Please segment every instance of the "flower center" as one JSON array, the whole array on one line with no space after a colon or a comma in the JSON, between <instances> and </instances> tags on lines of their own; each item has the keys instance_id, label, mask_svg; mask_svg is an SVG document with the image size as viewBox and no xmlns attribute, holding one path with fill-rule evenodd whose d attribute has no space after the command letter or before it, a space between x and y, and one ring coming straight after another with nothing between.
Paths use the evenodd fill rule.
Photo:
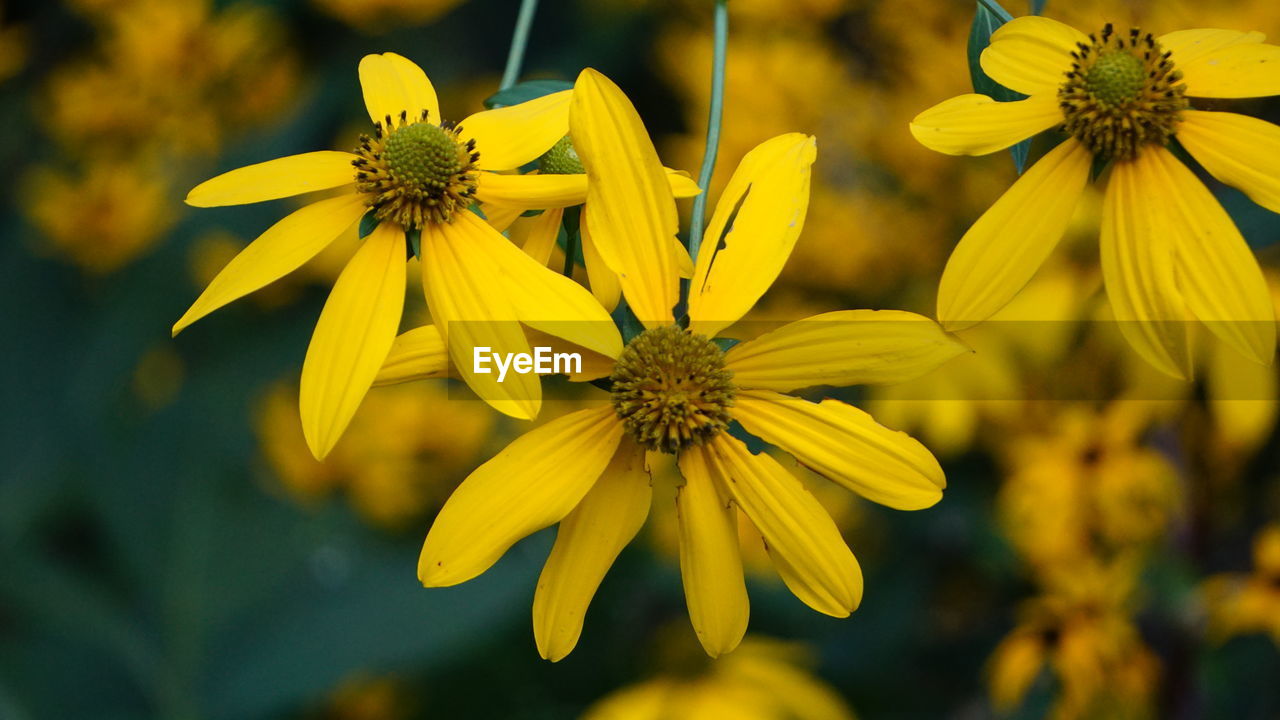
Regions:
<instances>
[{"instance_id":1,"label":"flower center","mask_svg":"<svg viewBox=\"0 0 1280 720\"><path fill-rule=\"evenodd\" d=\"M730 420L728 409L733 405L736 389L732 382L732 372L726 369L723 351L705 336L688 332L675 325L645 331L630 342L617 360L612 377L611 403L629 435L643 447L674 454L693 445L705 442L726 428Z\"/></svg>"},{"instance_id":2,"label":"flower center","mask_svg":"<svg viewBox=\"0 0 1280 720\"><path fill-rule=\"evenodd\" d=\"M390 220L410 229L451 222L456 211L470 204L476 189L475 163L480 159L473 140L463 141L452 126L429 123L425 109L419 119L411 122L403 111L395 124L389 115L384 122L376 123L373 137L362 134L353 164L356 168L356 189L368 196L368 203L379 220Z\"/></svg>"},{"instance_id":3,"label":"flower center","mask_svg":"<svg viewBox=\"0 0 1280 720\"><path fill-rule=\"evenodd\" d=\"M570 137L566 135L562 138L539 159L539 170L545 174L584 174L585 170L582 164Z\"/></svg>"},{"instance_id":4,"label":"flower center","mask_svg":"<svg viewBox=\"0 0 1280 720\"><path fill-rule=\"evenodd\" d=\"M1090 35L1091 44L1080 43L1072 55L1074 63L1058 93L1064 116L1064 130L1077 138L1096 155L1106 159L1129 160L1135 157L1142 146L1150 144L1163 146L1173 134L1183 111L1189 107L1181 72L1174 68L1170 52L1163 49L1151 34L1142 34L1136 27L1126 35L1116 34L1109 23L1100 33Z\"/></svg>"}]
</instances>

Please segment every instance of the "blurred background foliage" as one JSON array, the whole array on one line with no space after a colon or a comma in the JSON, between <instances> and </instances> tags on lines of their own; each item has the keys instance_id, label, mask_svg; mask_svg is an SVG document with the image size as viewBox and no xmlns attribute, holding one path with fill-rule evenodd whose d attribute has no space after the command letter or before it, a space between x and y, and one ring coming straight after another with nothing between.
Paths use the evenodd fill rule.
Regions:
<instances>
[{"instance_id":1,"label":"blurred background foliage","mask_svg":"<svg viewBox=\"0 0 1280 720\"><path fill-rule=\"evenodd\" d=\"M901 514L855 500L813 475L810 484L843 527L867 574L866 602L845 622L813 614L789 595L762 562L759 537L742 537L752 571L753 637L721 662L704 658L685 619L668 508L655 502L655 520L604 581L577 651L555 666L536 657L528 607L550 533L519 543L494 571L454 589L423 591L414 577L417 550L433 513L459 479L518 432L513 423L428 383L374 390L329 461L314 463L301 440L293 381L327 286L357 241L353 234L297 273L171 341L167 329L220 266L280 214L271 204L191 213L181 202L188 187L220 171L294 152L352 146L364 123L355 66L365 52L398 51L425 67L448 107L471 113L496 89L517 9L512 0L6 0L0 7L0 231L4 406L0 424L0 718L675 718L1018 717L1280 717L1280 448L1275 427L1276 374L1205 344L1198 385L1171 384L1145 368L1106 325L1093 236L1100 201L1093 196L1058 256L999 320L961 334L977 350L916 384L853 395L890 426L915 432L944 460L950 484L943 502L928 511ZM928 313L948 248L1016 175L1009 154L962 160L932 153L911 140L906 122L920 110L971 87L964 54L975 5L933 0L732 0L724 133L711 197L749 147L783 131L817 134L820 151L807 227L783 278L751 317L778 320L838 308L896 308ZM587 64L607 73L631 95L670 166L694 171L701 159L712 49L708 0L544 0L535 22L525 77L572 79ZM1210 26L1280 34L1274 0L1085 0L1049 3L1046 13L1087 29L1112 21L1157 31ZM1271 274L1280 298L1280 222L1239 193L1214 186ZM1249 113L1280 121L1275 99L1247 103ZM426 313L415 287L407 327ZM670 491L670 473L657 467L654 482Z\"/></svg>"}]
</instances>

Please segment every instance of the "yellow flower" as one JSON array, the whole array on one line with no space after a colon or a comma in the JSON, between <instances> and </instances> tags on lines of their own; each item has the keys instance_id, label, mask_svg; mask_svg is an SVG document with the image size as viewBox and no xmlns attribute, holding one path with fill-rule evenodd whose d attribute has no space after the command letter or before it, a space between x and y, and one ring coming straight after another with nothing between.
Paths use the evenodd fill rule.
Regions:
<instances>
[{"instance_id":1,"label":"yellow flower","mask_svg":"<svg viewBox=\"0 0 1280 720\"><path fill-rule=\"evenodd\" d=\"M391 348L403 311L410 232L420 234L423 279L429 307L442 337L459 336L449 349L485 345L504 353L530 352L521 323L556 334L591 351L616 355L621 342L597 332L610 318L584 288L534 262L468 208L473 201L528 210L581 203L586 182L552 176L498 174L534 160L567 133L570 92L557 93L514 106L473 114L456 126L442 121L434 88L418 66L397 54L367 55L358 68L366 106L374 125L373 136L363 136L355 153L320 151L290 156L234 170L200 184L189 193L187 203L200 207L246 204L344 186L348 192L307 205L275 224L228 264L172 329L175 334L204 315L297 269L369 212L379 222L340 274L316 326L302 370L300 404L304 434L315 457L323 458L341 435ZM534 418L541 404L541 385L532 373L499 385L494 375L462 374L474 390L495 408L517 418Z\"/></svg>"},{"instance_id":2,"label":"yellow flower","mask_svg":"<svg viewBox=\"0 0 1280 720\"><path fill-rule=\"evenodd\" d=\"M419 579L427 586L452 586L484 573L512 544L535 531L560 522L556 543L542 572L534 602L534 633L541 655L554 661L568 655L578 640L587 606L608 568L648 516L652 496L645 452L674 453L684 480L676 501L680 519L680 561L689 613L706 653L715 657L736 647L747 627L748 605L736 526L739 507L764 538L773 563L791 591L814 610L844 618L861 602L861 571L830 516L795 476L767 454L756 455L725 430L732 420L824 476L874 501L899 509L923 509L939 501L946 481L934 457L914 439L879 425L866 412L832 399L815 403L783 393L805 387L905 380L922 374L966 349L925 317L899 311L849 311L828 313L790 324L725 351L710 338L742 317L777 278L804 224L815 141L809 136L789 133L763 143L743 158L716 207L691 285L687 330L673 323L679 276L670 243L677 225L673 194L638 116L614 86L592 80L579 83L574 100L574 139L590 177L586 211L604 260L619 272L622 291L644 329L595 373L611 377L610 403L557 418L523 435L469 476L446 503L426 538L419 563ZM438 352L414 364L389 357L404 377L442 371L444 360Z\"/></svg>"},{"instance_id":3,"label":"yellow flower","mask_svg":"<svg viewBox=\"0 0 1280 720\"><path fill-rule=\"evenodd\" d=\"M1018 624L994 651L988 666L989 690L996 710L1005 713L1016 709L1042 672L1047 669L1058 681L1054 703L1047 717L1063 720L1103 717L1134 720L1151 716L1153 696L1159 669L1155 656L1146 648L1131 618L1131 600L1138 567L1126 559L1105 566L1087 558L1049 579L1043 594L1025 603Z\"/></svg>"},{"instance_id":4,"label":"yellow flower","mask_svg":"<svg viewBox=\"0 0 1280 720\"><path fill-rule=\"evenodd\" d=\"M721 661L702 667L693 675L677 673L670 665L692 663L688 658L676 658L677 662L663 663L662 674L615 692L596 703L586 711L582 720L720 720L724 718L752 718L758 720L852 720L854 715L837 693L813 674L806 665L810 659L804 646L759 637L745 639L737 652Z\"/></svg>"},{"instance_id":5,"label":"yellow flower","mask_svg":"<svg viewBox=\"0 0 1280 720\"><path fill-rule=\"evenodd\" d=\"M910 130L921 143L942 153L979 155L998 151L1045 130L1060 127L1070 136L1034 165L965 233L945 268L938 291L938 318L948 330L962 329L987 319L1021 290L1061 237L1097 162L1111 162L1101 221L1101 265L1108 294L1126 340L1145 360L1174 377L1191 377L1189 320L1196 319L1245 356L1266 365L1275 349L1275 317L1262 271L1234 224L1201 181L1165 147L1175 139L1215 178L1239 188L1267 209L1280 212L1280 127L1239 114L1192 109L1191 98L1245 98L1280 94L1280 46L1262 44L1263 34L1221 30L1184 30L1158 36L1106 27L1090 36L1046 17L1019 17L996 30L980 61L985 72L1002 85L1030 97L1002 104L978 93L954 97L916 116Z\"/></svg>"},{"instance_id":6,"label":"yellow flower","mask_svg":"<svg viewBox=\"0 0 1280 720\"><path fill-rule=\"evenodd\" d=\"M1254 569L1250 574L1228 573L1216 575L1206 581L1203 590L1209 617L1209 629L1212 637L1220 642L1238 635L1256 633L1266 633L1280 646L1280 524L1272 524L1262 529L1253 541Z\"/></svg>"}]
</instances>

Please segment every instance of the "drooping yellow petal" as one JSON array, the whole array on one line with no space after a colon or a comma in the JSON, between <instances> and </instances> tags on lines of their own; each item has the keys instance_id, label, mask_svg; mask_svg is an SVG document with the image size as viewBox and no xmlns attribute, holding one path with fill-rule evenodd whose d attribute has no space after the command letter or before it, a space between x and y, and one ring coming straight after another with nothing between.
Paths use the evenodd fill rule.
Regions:
<instances>
[{"instance_id":1,"label":"drooping yellow petal","mask_svg":"<svg viewBox=\"0 0 1280 720\"><path fill-rule=\"evenodd\" d=\"M516 105L475 113L458 124L458 131L463 138L474 139L480 156L477 165L480 169L500 171L517 168L538 158L569 132L569 109L573 91L566 90L536 98Z\"/></svg>"},{"instance_id":2,"label":"drooping yellow petal","mask_svg":"<svg viewBox=\"0 0 1280 720\"><path fill-rule=\"evenodd\" d=\"M825 313L792 323L731 348L726 355L726 367L734 372L734 383L740 387L788 391L821 385L840 387L859 384L904 382L926 374L951 359L969 351L968 347L933 321L917 314L901 311L854 310Z\"/></svg>"},{"instance_id":3,"label":"drooping yellow petal","mask_svg":"<svg viewBox=\"0 0 1280 720\"><path fill-rule=\"evenodd\" d=\"M1150 364L1175 378L1187 379L1192 376L1185 303L1175 283L1173 222L1156 190L1158 157L1153 152L1144 151L1134 161L1116 163L1105 193L1100 238L1100 258L1107 294L1120 330L1133 349Z\"/></svg>"},{"instance_id":4,"label":"drooping yellow petal","mask_svg":"<svg viewBox=\"0 0 1280 720\"><path fill-rule=\"evenodd\" d=\"M481 205L480 208L487 222L499 232L505 232L512 227L525 211L523 208L493 204Z\"/></svg>"},{"instance_id":5,"label":"drooping yellow petal","mask_svg":"<svg viewBox=\"0 0 1280 720\"><path fill-rule=\"evenodd\" d=\"M618 282L617 275L606 265L601 257L589 230L589 224L584 216L580 225L580 231L584 264L588 275L588 279L592 293L606 310L611 312L617 306L621 293L621 288Z\"/></svg>"},{"instance_id":6,"label":"drooping yellow petal","mask_svg":"<svg viewBox=\"0 0 1280 720\"><path fill-rule=\"evenodd\" d=\"M563 215L563 209L553 208L545 211L533 217L523 218L511 225L510 239L527 254L541 265L547 265L556 246Z\"/></svg>"},{"instance_id":7,"label":"drooping yellow petal","mask_svg":"<svg viewBox=\"0 0 1280 720\"><path fill-rule=\"evenodd\" d=\"M798 132L771 138L747 153L731 178L716 206L697 259L689 297L690 330L711 336L735 322L747 312L771 285L783 268L803 227L808 205L811 167L816 157L815 139Z\"/></svg>"},{"instance_id":8,"label":"drooping yellow petal","mask_svg":"<svg viewBox=\"0 0 1280 720\"><path fill-rule=\"evenodd\" d=\"M817 403L769 391L740 391L732 414L749 432L795 456L802 464L870 500L901 510L916 510L932 506L940 500L946 484L943 472L936 459L923 445L907 434L884 427L862 410L833 399Z\"/></svg>"},{"instance_id":9,"label":"drooping yellow petal","mask_svg":"<svg viewBox=\"0 0 1280 720\"><path fill-rule=\"evenodd\" d=\"M767 454L753 455L741 441L722 432L711 441L707 455L715 477L761 533L770 556L787 586L800 599L815 610L836 617L846 617L860 604L863 588L861 570L830 515L796 477Z\"/></svg>"},{"instance_id":10,"label":"drooping yellow petal","mask_svg":"<svg viewBox=\"0 0 1280 720\"><path fill-rule=\"evenodd\" d=\"M185 203L197 207L214 207L255 203L338 187L355 182L355 170L350 162L358 157L350 153L334 151L318 151L288 156L232 170L199 184L188 193Z\"/></svg>"},{"instance_id":11,"label":"drooping yellow petal","mask_svg":"<svg viewBox=\"0 0 1280 720\"><path fill-rule=\"evenodd\" d=\"M1253 44L1260 43L1266 38L1262 32L1246 32L1222 29L1186 29L1171 32L1157 38L1163 49L1171 53L1171 61L1175 67L1180 69L1188 65L1194 65L1207 55L1238 44Z\"/></svg>"},{"instance_id":12,"label":"drooping yellow petal","mask_svg":"<svg viewBox=\"0 0 1280 720\"><path fill-rule=\"evenodd\" d=\"M1033 165L967 231L951 254L943 273L938 292L938 319L948 331L960 330L983 321L999 310L1023 288L1051 252L1064 233L1088 179L1093 155L1073 138L1065 141Z\"/></svg>"},{"instance_id":13,"label":"drooping yellow petal","mask_svg":"<svg viewBox=\"0 0 1280 720\"><path fill-rule=\"evenodd\" d=\"M1191 59L1173 57L1176 66L1183 74L1182 82L1186 84L1186 94L1193 97L1220 98L1247 98L1280 95L1280 46L1258 42L1257 34L1249 34L1227 45L1199 53Z\"/></svg>"},{"instance_id":14,"label":"drooping yellow petal","mask_svg":"<svg viewBox=\"0 0 1280 720\"><path fill-rule=\"evenodd\" d=\"M387 385L423 379L448 377L449 357L443 337L433 324L412 329L396 337L374 381L374 385Z\"/></svg>"},{"instance_id":15,"label":"drooping yellow petal","mask_svg":"<svg viewBox=\"0 0 1280 720\"><path fill-rule=\"evenodd\" d=\"M1055 94L1042 94L1011 102L1001 102L980 94L966 94L948 99L917 115L910 124L911 133L920 143L933 150L952 155L983 155L1002 150L1061 123L1064 118Z\"/></svg>"},{"instance_id":16,"label":"drooping yellow petal","mask_svg":"<svg viewBox=\"0 0 1280 720\"><path fill-rule=\"evenodd\" d=\"M422 110L427 110L429 122L439 125L442 121L437 97L433 87L423 70L413 62L395 53L369 54L361 60L358 71L366 108L372 121L386 124L388 116L398 123L402 111L410 121L418 121Z\"/></svg>"},{"instance_id":17,"label":"drooping yellow petal","mask_svg":"<svg viewBox=\"0 0 1280 720\"><path fill-rule=\"evenodd\" d=\"M483 400L502 413L521 419L533 419L541 406L541 384L537 375L509 372L501 382L492 361L487 363L488 372L476 372L476 353L530 353L530 348L506 289L492 262L474 246L472 239L477 233L466 231L467 227L456 220L453 224L431 224L422 229L423 263L423 280L429 308L437 327L445 339L450 358L458 375ZM490 234L497 232L477 219ZM459 217L473 215L464 211ZM500 242L508 242L498 234Z\"/></svg>"},{"instance_id":18,"label":"drooping yellow petal","mask_svg":"<svg viewBox=\"0 0 1280 720\"><path fill-rule=\"evenodd\" d=\"M1275 351L1276 336L1275 313L1269 288L1257 260L1227 213L1198 178L1168 151L1162 148L1153 148L1144 154L1148 181L1155 183L1148 201L1168 221L1176 262L1176 277L1187 308L1218 337L1248 357L1260 363L1270 364Z\"/></svg>"},{"instance_id":19,"label":"drooping yellow petal","mask_svg":"<svg viewBox=\"0 0 1280 720\"><path fill-rule=\"evenodd\" d=\"M607 406L573 412L527 432L469 475L455 490L437 516L427 536L419 559L418 576L423 585L437 587L456 585L479 575L492 566L516 541L564 519L592 488L613 457L622 435L622 427L611 407Z\"/></svg>"},{"instance_id":20,"label":"drooping yellow petal","mask_svg":"<svg viewBox=\"0 0 1280 720\"><path fill-rule=\"evenodd\" d=\"M476 197L487 206L492 205L521 210L531 210L568 207L581 204L587 199L587 176L580 174L559 175L534 173L524 174L500 174L482 171L478 176Z\"/></svg>"},{"instance_id":21,"label":"drooping yellow petal","mask_svg":"<svg viewBox=\"0 0 1280 720\"><path fill-rule=\"evenodd\" d=\"M296 270L321 251L359 219L366 209L364 200L360 195L349 194L316 202L292 213L279 221L241 251L214 278L195 302L172 328L173 335L211 312Z\"/></svg>"},{"instance_id":22,"label":"drooping yellow petal","mask_svg":"<svg viewBox=\"0 0 1280 720\"><path fill-rule=\"evenodd\" d=\"M679 488L676 501L679 524L679 548L681 575L690 619L699 640L707 654L714 658L737 647L746 631L749 615L749 603L744 580L737 526L737 513L712 476L706 450L699 445L680 454L679 465L685 484Z\"/></svg>"},{"instance_id":23,"label":"drooping yellow petal","mask_svg":"<svg viewBox=\"0 0 1280 720\"><path fill-rule=\"evenodd\" d=\"M678 300L678 269L672 246L678 222L672 188L642 121L629 100L613 82L589 67L579 75L575 88L570 121L574 145L589 178L585 216L592 229L592 238L605 264L618 275L621 289L636 317L648 328L671 324L673 308Z\"/></svg>"},{"instance_id":24,"label":"drooping yellow petal","mask_svg":"<svg viewBox=\"0 0 1280 720\"><path fill-rule=\"evenodd\" d=\"M645 451L630 441L620 443L612 461L581 501L560 523L554 545L540 576L533 604L533 618L536 643L541 657L554 662L566 657L576 645L581 633L586 611L601 581L621 551L639 531L648 515L652 493L650 477L645 465Z\"/></svg>"},{"instance_id":25,"label":"drooping yellow petal","mask_svg":"<svg viewBox=\"0 0 1280 720\"><path fill-rule=\"evenodd\" d=\"M998 28L991 36L991 43L981 54L980 63L984 72L995 81L1005 87L1027 95L1044 95L1055 96L1059 87L1065 80L1065 73L1071 70L1073 61L1071 53L1078 50L1077 43L1089 43L1089 37L1074 28L1043 16L1022 16L1014 19Z\"/></svg>"},{"instance_id":26,"label":"drooping yellow petal","mask_svg":"<svg viewBox=\"0 0 1280 720\"><path fill-rule=\"evenodd\" d=\"M300 408L303 430L308 446L317 459L323 459L341 436L374 380L395 338L403 308L406 283L405 241L402 229L393 223L382 223L365 240L339 276L322 311L309 345L301 373Z\"/></svg>"},{"instance_id":27,"label":"drooping yellow petal","mask_svg":"<svg viewBox=\"0 0 1280 720\"><path fill-rule=\"evenodd\" d=\"M1183 123L1178 126L1177 139L1214 177L1245 192L1253 201L1274 212L1280 213L1280 126L1248 116L1231 113L1188 110L1183 113Z\"/></svg>"},{"instance_id":28,"label":"drooping yellow petal","mask_svg":"<svg viewBox=\"0 0 1280 720\"><path fill-rule=\"evenodd\" d=\"M461 213L450 227L449 234L457 236L459 245L476 258L473 267L486 266L486 283L490 293L505 293L517 319L529 326L601 354L616 358L622 349L621 336L608 313L587 290L572 280L540 264L517 248L472 213Z\"/></svg>"}]
</instances>

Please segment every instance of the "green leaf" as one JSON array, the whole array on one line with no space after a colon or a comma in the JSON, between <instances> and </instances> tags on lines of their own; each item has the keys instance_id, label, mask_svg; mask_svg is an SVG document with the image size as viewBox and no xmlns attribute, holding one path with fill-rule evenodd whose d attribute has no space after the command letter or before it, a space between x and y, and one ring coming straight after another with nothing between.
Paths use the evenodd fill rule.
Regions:
<instances>
[{"instance_id":1,"label":"green leaf","mask_svg":"<svg viewBox=\"0 0 1280 720\"><path fill-rule=\"evenodd\" d=\"M484 105L487 109L491 109L519 104L560 91L572 89L573 83L562 80L532 80L517 84L493 94L484 101Z\"/></svg>"},{"instance_id":2,"label":"green leaf","mask_svg":"<svg viewBox=\"0 0 1280 720\"><path fill-rule=\"evenodd\" d=\"M1003 24L1014 18L995 0L977 0L977 6L968 42L968 61L973 88L976 93L986 95L998 101L1006 102L1024 99L1026 96L999 85L982 70L980 63L980 55L990 44L991 35ZM1018 173L1021 174L1025 168L1030 146L1030 139L1026 139L1010 148Z\"/></svg>"},{"instance_id":3,"label":"green leaf","mask_svg":"<svg viewBox=\"0 0 1280 720\"><path fill-rule=\"evenodd\" d=\"M413 255L421 260L421 229L416 228L405 231L406 239Z\"/></svg>"},{"instance_id":4,"label":"green leaf","mask_svg":"<svg viewBox=\"0 0 1280 720\"><path fill-rule=\"evenodd\" d=\"M375 215L375 211L371 209L363 215L360 221L358 231L358 237L362 239L366 238L380 224L380 220Z\"/></svg>"}]
</instances>

